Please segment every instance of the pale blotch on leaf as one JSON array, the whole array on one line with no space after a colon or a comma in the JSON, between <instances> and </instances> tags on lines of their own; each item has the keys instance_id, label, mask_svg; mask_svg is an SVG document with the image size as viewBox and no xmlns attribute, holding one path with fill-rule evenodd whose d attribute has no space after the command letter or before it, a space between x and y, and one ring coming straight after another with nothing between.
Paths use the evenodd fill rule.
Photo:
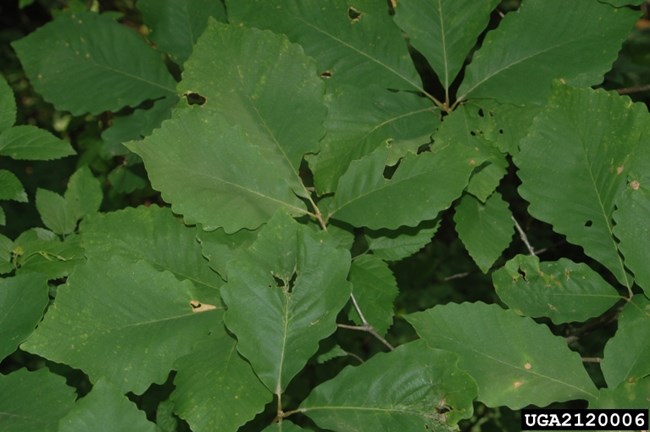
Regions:
<instances>
[{"instance_id":1,"label":"pale blotch on leaf","mask_svg":"<svg viewBox=\"0 0 650 432\"><path fill-rule=\"evenodd\" d=\"M526 370L530 370L532 368L532 364L530 362L526 362L524 365L524 367Z\"/></svg>"},{"instance_id":2,"label":"pale blotch on leaf","mask_svg":"<svg viewBox=\"0 0 650 432\"><path fill-rule=\"evenodd\" d=\"M214 305L202 303L196 300L192 300L191 299L190 304L194 313L206 312L207 311L216 309L217 307Z\"/></svg>"},{"instance_id":3,"label":"pale blotch on leaf","mask_svg":"<svg viewBox=\"0 0 650 432\"><path fill-rule=\"evenodd\" d=\"M619 175L623 172L624 168L624 166L618 166L616 170L617 174L618 175Z\"/></svg>"},{"instance_id":4,"label":"pale blotch on leaf","mask_svg":"<svg viewBox=\"0 0 650 432\"><path fill-rule=\"evenodd\" d=\"M523 382L521 381L517 381L513 382L513 388L516 389L517 389L522 386Z\"/></svg>"},{"instance_id":5,"label":"pale blotch on leaf","mask_svg":"<svg viewBox=\"0 0 650 432\"><path fill-rule=\"evenodd\" d=\"M640 182L636 180L634 180L630 182L630 188L636 191L637 190L640 188Z\"/></svg>"}]
</instances>

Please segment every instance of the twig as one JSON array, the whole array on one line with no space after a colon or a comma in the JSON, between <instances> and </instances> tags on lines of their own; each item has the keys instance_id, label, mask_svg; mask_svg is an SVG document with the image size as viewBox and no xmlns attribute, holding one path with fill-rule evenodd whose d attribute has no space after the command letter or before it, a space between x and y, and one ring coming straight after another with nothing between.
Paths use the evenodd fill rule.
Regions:
<instances>
[{"instance_id":1,"label":"twig","mask_svg":"<svg viewBox=\"0 0 650 432\"><path fill-rule=\"evenodd\" d=\"M525 245L532 256L536 256L536 254L533 248L530 244L528 240L527 236L515 218L511 214L511 218L514 223L522 241Z\"/></svg>"},{"instance_id":2,"label":"twig","mask_svg":"<svg viewBox=\"0 0 650 432\"><path fill-rule=\"evenodd\" d=\"M359 316L363 324L364 325L359 326L343 324L337 324L338 327L357 331L363 331L369 333L381 342L385 346L391 351L395 349L385 338L381 336L367 320L365 316L359 306L354 294L351 294L351 298L353 305Z\"/></svg>"},{"instance_id":3,"label":"twig","mask_svg":"<svg viewBox=\"0 0 650 432\"><path fill-rule=\"evenodd\" d=\"M616 89L616 92L621 95L629 94L647 91L650 90L650 84L646 84L644 85L635 86L624 88L622 88Z\"/></svg>"},{"instance_id":4,"label":"twig","mask_svg":"<svg viewBox=\"0 0 650 432\"><path fill-rule=\"evenodd\" d=\"M471 272L462 272L444 278L443 281L449 281L454 279L458 279L466 277L471 274L469 273Z\"/></svg>"},{"instance_id":5,"label":"twig","mask_svg":"<svg viewBox=\"0 0 650 432\"><path fill-rule=\"evenodd\" d=\"M346 354L351 357L355 359L361 364L365 363L364 362L364 360L359 356L354 353L346 351Z\"/></svg>"}]
</instances>

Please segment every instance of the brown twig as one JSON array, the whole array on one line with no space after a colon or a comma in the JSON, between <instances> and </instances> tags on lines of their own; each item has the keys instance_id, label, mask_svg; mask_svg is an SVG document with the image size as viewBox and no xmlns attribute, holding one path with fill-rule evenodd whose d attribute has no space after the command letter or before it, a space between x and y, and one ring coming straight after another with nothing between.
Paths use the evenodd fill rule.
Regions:
<instances>
[{"instance_id":1,"label":"brown twig","mask_svg":"<svg viewBox=\"0 0 650 432\"><path fill-rule=\"evenodd\" d=\"M642 92L646 91L650 91L650 84L646 84L644 85L635 86L629 87L616 89L616 92L621 95L623 95Z\"/></svg>"}]
</instances>

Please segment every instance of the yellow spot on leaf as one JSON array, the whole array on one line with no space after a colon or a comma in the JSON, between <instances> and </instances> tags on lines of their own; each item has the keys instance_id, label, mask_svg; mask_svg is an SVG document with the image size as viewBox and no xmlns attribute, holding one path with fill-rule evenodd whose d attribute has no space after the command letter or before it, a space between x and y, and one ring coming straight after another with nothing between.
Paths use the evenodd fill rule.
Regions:
<instances>
[{"instance_id":1,"label":"yellow spot on leaf","mask_svg":"<svg viewBox=\"0 0 650 432\"><path fill-rule=\"evenodd\" d=\"M640 188L640 184L639 181L635 180L634 180L630 182L630 188L636 191L637 190Z\"/></svg>"},{"instance_id":2,"label":"yellow spot on leaf","mask_svg":"<svg viewBox=\"0 0 650 432\"><path fill-rule=\"evenodd\" d=\"M532 368L532 364L530 362L526 362L524 365L524 367L526 370L530 370Z\"/></svg>"},{"instance_id":3,"label":"yellow spot on leaf","mask_svg":"<svg viewBox=\"0 0 650 432\"><path fill-rule=\"evenodd\" d=\"M513 388L516 389L517 389L524 383L520 381L515 381L513 384Z\"/></svg>"},{"instance_id":4,"label":"yellow spot on leaf","mask_svg":"<svg viewBox=\"0 0 650 432\"><path fill-rule=\"evenodd\" d=\"M624 166L618 166L616 170L617 174L618 175L619 175L623 172L624 168Z\"/></svg>"},{"instance_id":5,"label":"yellow spot on leaf","mask_svg":"<svg viewBox=\"0 0 650 432\"><path fill-rule=\"evenodd\" d=\"M200 302L196 300L192 300L191 299L190 304L192 308L192 311L196 313L210 311L208 310L213 310L217 308L216 306L209 304L205 304Z\"/></svg>"}]
</instances>

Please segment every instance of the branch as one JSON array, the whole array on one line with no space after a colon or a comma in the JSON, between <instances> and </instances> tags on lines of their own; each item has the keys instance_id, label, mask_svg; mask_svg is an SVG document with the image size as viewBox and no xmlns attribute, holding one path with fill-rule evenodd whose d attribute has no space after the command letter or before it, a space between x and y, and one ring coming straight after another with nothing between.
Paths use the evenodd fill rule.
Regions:
<instances>
[{"instance_id":1,"label":"branch","mask_svg":"<svg viewBox=\"0 0 650 432\"><path fill-rule=\"evenodd\" d=\"M617 93L621 95L636 93L640 92L649 91L650 89L650 84L646 84L644 85L635 86L629 87L616 89Z\"/></svg>"},{"instance_id":2,"label":"branch","mask_svg":"<svg viewBox=\"0 0 650 432\"><path fill-rule=\"evenodd\" d=\"M469 276L470 274L470 272L460 272L462 273L457 273L447 277L443 278L443 282L444 280L445 282L450 280L463 278Z\"/></svg>"},{"instance_id":3,"label":"branch","mask_svg":"<svg viewBox=\"0 0 650 432\"><path fill-rule=\"evenodd\" d=\"M364 315L357 302L354 294L351 294L351 299L355 309L359 315L363 324L364 325L359 326L343 324L337 324L338 327L357 331L364 331L369 333L381 342L385 346L391 351L395 349L385 338L381 336L367 320Z\"/></svg>"},{"instance_id":4,"label":"branch","mask_svg":"<svg viewBox=\"0 0 650 432\"><path fill-rule=\"evenodd\" d=\"M511 218L514 223L522 241L525 245L532 256L536 256L536 254L533 248L529 242L526 234L515 218L511 214Z\"/></svg>"}]
</instances>

